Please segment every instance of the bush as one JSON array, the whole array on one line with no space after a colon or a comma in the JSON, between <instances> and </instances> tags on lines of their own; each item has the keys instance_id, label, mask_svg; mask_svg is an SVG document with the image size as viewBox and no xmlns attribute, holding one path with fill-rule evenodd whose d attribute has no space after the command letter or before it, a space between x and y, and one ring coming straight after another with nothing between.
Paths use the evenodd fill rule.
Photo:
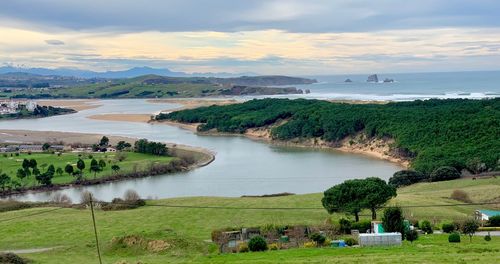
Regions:
<instances>
[{"instance_id":1,"label":"bush","mask_svg":"<svg viewBox=\"0 0 500 264\"><path fill-rule=\"evenodd\" d=\"M488 224L488 226L493 227L500 227L500 215L496 215L496 216L489 217Z\"/></svg>"},{"instance_id":2,"label":"bush","mask_svg":"<svg viewBox=\"0 0 500 264\"><path fill-rule=\"evenodd\" d=\"M461 176L459 171L453 167L447 166L446 166L438 168L431 173L430 178L432 182L443 181L445 181L457 179Z\"/></svg>"},{"instance_id":3,"label":"bush","mask_svg":"<svg viewBox=\"0 0 500 264\"><path fill-rule=\"evenodd\" d=\"M350 234L351 230L352 221L351 223L351 221L347 219L341 218L340 220L339 218L340 231L341 233L346 234Z\"/></svg>"},{"instance_id":4,"label":"bush","mask_svg":"<svg viewBox=\"0 0 500 264\"><path fill-rule=\"evenodd\" d=\"M404 225L403 223L404 219L402 209L399 207L389 207L384 210L384 212L382 220L383 227L386 232L399 232L404 235Z\"/></svg>"},{"instance_id":5,"label":"bush","mask_svg":"<svg viewBox=\"0 0 500 264\"><path fill-rule=\"evenodd\" d=\"M271 243L273 244L269 244L269 250L279 250L279 245L276 243Z\"/></svg>"},{"instance_id":6,"label":"bush","mask_svg":"<svg viewBox=\"0 0 500 264\"><path fill-rule=\"evenodd\" d=\"M305 242L303 245L304 248L313 248L317 246L316 242L312 241L308 241L310 242Z\"/></svg>"},{"instance_id":7,"label":"bush","mask_svg":"<svg viewBox=\"0 0 500 264\"><path fill-rule=\"evenodd\" d=\"M359 242L355 239L351 237L349 237L345 239L345 243L349 246L357 245L358 243Z\"/></svg>"},{"instance_id":8,"label":"bush","mask_svg":"<svg viewBox=\"0 0 500 264\"><path fill-rule=\"evenodd\" d=\"M390 178L388 183L393 186L397 188L403 186L405 186L424 181L428 179L428 176L420 172L411 170L402 170L392 174L394 175Z\"/></svg>"},{"instance_id":9,"label":"bush","mask_svg":"<svg viewBox=\"0 0 500 264\"><path fill-rule=\"evenodd\" d=\"M455 232L451 233L448 237L448 241L451 243L460 243L460 237L459 233Z\"/></svg>"},{"instance_id":10,"label":"bush","mask_svg":"<svg viewBox=\"0 0 500 264\"><path fill-rule=\"evenodd\" d=\"M247 243L243 243L239 244L238 248L238 252L241 253L249 252L249 248Z\"/></svg>"},{"instance_id":11,"label":"bush","mask_svg":"<svg viewBox=\"0 0 500 264\"><path fill-rule=\"evenodd\" d=\"M430 222L427 220L423 220L420 224L420 226L421 230L427 234L432 234L433 232L432 226Z\"/></svg>"},{"instance_id":12,"label":"bush","mask_svg":"<svg viewBox=\"0 0 500 264\"><path fill-rule=\"evenodd\" d=\"M442 231L445 233L450 233L454 231L455 231L455 225L451 223L444 223L442 226Z\"/></svg>"},{"instance_id":13,"label":"bush","mask_svg":"<svg viewBox=\"0 0 500 264\"><path fill-rule=\"evenodd\" d=\"M319 246L323 245L326 239L326 237L321 234L317 233L314 233L310 235L309 238L315 242Z\"/></svg>"},{"instance_id":14,"label":"bush","mask_svg":"<svg viewBox=\"0 0 500 264\"><path fill-rule=\"evenodd\" d=\"M81 196L80 200L81 204L89 205L90 203L91 195L93 199L93 196L91 192L85 190L85 191L82 192L80 198Z\"/></svg>"},{"instance_id":15,"label":"bush","mask_svg":"<svg viewBox=\"0 0 500 264\"><path fill-rule=\"evenodd\" d=\"M456 190L453 191L450 197L451 199L459 201L466 203L470 203L472 202L468 195L465 191L456 189L458 190Z\"/></svg>"},{"instance_id":16,"label":"bush","mask_svg":"<svg viewBox=\"0 0 500 264\"><path fill-rule=\"evenodd\" d=\"M405 232L405 238L406 240L411 242L411 243L416 240L418 239L418 233L415 229L413 230L409 230Z\"/></svg>"},{"instance_id":17,"label":"bush","mask_svg":"<svg viewBox=\"0 0 500 264\"><path fill-rule=\"evenodd\" d=\"M489 234L485 236L484 239L484 240L488 242L491 241L491 237Z\"/></svg>"},{"instance_id":18,"label":"bush","mask_svg":"<svg viewBox=\"0 0 500 264\"><path fill-rule=\"evenodd\" d=\"M59 204L71 204L72 202L72 200L65 194L60 193L56 193L52 196L51 201L51 202Z\"/></svg>"},{"instance_id":19,"label":"bush","mask_svg":"<svg viewBox=\"0 0 500 264\"><path fill-rule=\"evenodd\" d=\"M355 222L351 223L351 230L359 230L360 233L366 233L367 231L367 230L371 229L371 222L368 220L362 220L364 221Z\"/></svg>"},{"instance_id":20,"label":"bush","mask_svg":"<svg viewBox=\"0 0 500 264\"><path fill-rule=\"evenodd\" d=\"M256 237L252 237L249 242L248 245L249 250L253 252L258 251L264 251L268 249L267 243L265 239L263 237L259 236L254 236Z\"/></svg>"},{"instance_id":21,"label":"bush","mask_svg":"<svg viewBox=\"0 0 500 264\"><path fill-rule=\"evenodd\" d=\"M20 257L13 253L0 253L0 263L13 264L23 264L28 263L30 262Z\"/></svg>"},{"instance_id":22,"label":"bush","mask_svg":"<svg viewBox=\"0 0 500 264\"><path fill-rule=\"evenodd\" d=\"M124 200L128 202L131 201L136 201L141 199L139 195L136 191L130 189L126 191L124 195Z\"/></svg>"}]
</instances>

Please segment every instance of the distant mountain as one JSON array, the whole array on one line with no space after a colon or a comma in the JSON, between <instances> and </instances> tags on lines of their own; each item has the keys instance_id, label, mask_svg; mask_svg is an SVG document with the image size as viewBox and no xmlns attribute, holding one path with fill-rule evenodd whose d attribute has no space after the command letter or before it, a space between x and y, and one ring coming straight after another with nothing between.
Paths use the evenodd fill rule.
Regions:
<instances>
[{"instance_id":1,"label":"distant mountain","mask_svg":"<svg viewBox=\"0 0 500 264\"><path fill-rule=\"evenodd\" d=\"M96 72L94 71L66 68L58 68L54 69L42 68L28 68L8 66L2 66L0 69L0 74L16 72L17 73L24 73L48 76L46 75L70 76L82 78L131 78L146 75L155 75L175 77L191 77L195 76L204 77L232 77L244 75L256 75L252 73L236 74L222 72L220 73L193 73L191 74L183 72L175 72L168 69L151 68L146 66L142 67L135 67L127 70L117 71Z\"/></svg>"}]
</instances>

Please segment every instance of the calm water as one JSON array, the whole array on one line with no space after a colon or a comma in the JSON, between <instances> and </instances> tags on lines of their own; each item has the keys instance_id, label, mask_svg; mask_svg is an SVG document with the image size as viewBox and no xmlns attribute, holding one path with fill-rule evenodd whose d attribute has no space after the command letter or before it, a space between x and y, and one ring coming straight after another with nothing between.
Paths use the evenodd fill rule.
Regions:
<instances>
[{"instance_id":1,"label":"calm water","mask_svg":"<svg viewBox=\"0 0 500 264\"><path fill-rule=\"evenodd\" d=\"M172 104L152 104L142 100L102 100L103 106L95 109L86 110L75 114L31 120L0 121L0 129L14 129L92 133L137 137L151 140L171 142L206 148L216 153L216 160L209 165L189 172L109 183L97 186L67 189L59 191L68 195L74 201L79 201L82 190L90 190L98 199L107 200L122 196L127 189L135 189L142 197L157 198L188 196L235 196L268 194L282 192L304 193L321 192L333 185L348 179L372 176L388 179L393 173L401 168L395 164L359 155L348 154L332 151L284 147L280 147L242 137L218 136L199 136L189 131L166 125L92 120L85 117L91 115L109 113L152 113L176 107ZM14 198L21 200L40 201L49 199L55 193L30 193Z\"/></svg>"}]
</instances>

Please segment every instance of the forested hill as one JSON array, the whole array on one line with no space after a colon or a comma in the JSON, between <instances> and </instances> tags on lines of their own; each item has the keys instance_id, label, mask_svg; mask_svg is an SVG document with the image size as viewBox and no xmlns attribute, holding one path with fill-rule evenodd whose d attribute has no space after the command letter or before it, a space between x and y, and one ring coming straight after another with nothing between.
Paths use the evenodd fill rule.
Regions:
<instances>
[{"instance_id":1,"label":"forested hill","mask_svg":"<svg viewBox=\"0 0 500 264\"><path fill-rule=\"evenodd\" d=\"M393 149L412 158L412 167L427 174L441 166L452 166L460 170L466 168L473 170L489 170L500 169L500 98L485 100L469 100L463 99L433 100L380 104L349 104L312 100L266 99L249 101L241 104L222 106L212 106L157 115L158 120L168 119L188 123L204 123L197 128L201 131L216 129L221 132L231 132L242 133L251 128L274 125L271 131L272 138L282 140L320 138L327 141L334 142L361 132L370 137L389 137L395 140ZM278 124L279 120L288 120Z\"/></svg>"}]
</instances>

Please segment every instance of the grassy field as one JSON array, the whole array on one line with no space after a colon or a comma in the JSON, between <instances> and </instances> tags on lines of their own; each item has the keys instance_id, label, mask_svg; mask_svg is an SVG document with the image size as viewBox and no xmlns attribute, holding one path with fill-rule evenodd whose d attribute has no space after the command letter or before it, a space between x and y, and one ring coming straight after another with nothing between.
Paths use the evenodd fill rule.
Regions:
<instances>
[{"instance_id":1,"label":"grassy field","mask_svg":"<svg viewBox=\"0 0 500 264\"><path fill-rule=\"evenodd\" d=\"M310 249L298 249L259 253L248 253L219 255L212 243L207 242L213 229L226 227L259 226L272 223L277 224L321 224L328 218L335 220L345 216L341 214L328 215L321 207L320 200L322 193L266 198L236 198L204 197L182 198L149 201L147 206L132 210L122 211L97 211L96 216L103 253L104 263L114 263L124 260L134 263L138 261L145 263L267 263L335 263L339 262L372 263L402 262L407 263L494 263L500 261L500 237L493 237L493 241L487 242L478 237L474 238L472 244L463 236L460 244L448 244L446 235L425 235L413 244L405 243L402 247L388 248ZM50 251L23 255L39 263L97 263L90 210L65 209L44 213L48 208L30 209L0 213L0 250L58 247ZM461 203L448 198L453 190L460 189L468 192L473 202L492 201L499 198L500 188L500 178L474 180L468 179L434 183L423 183L398 190L398 196L391 202L402 206L456 204ZM419 220L427 219L439 222L465 218L472 215L473 211L480 208L495 208L486 206L454 206L448 207L414 208L406 209L406 215ZM116 237L122 237L129 235L138 235L145 238L166 240L172 247L163 253L152 253L147 251L113 247L111 241ZM157 206L172 205L222 206L243 208L248 207L315 207L319 210L262 210L178 208Z\"/></svg>"},{"instance_id":2,"label":"grassy field","mask_svg":"<svg viewBox=\"0 0 500 264\"><path fill-rule=\"evenodd\" d=\"M89 155L98 161L102 159L108 164L102 171L95 176L99 177L111 176L113 173L111 166L116 163L120 168L120 172L126 172L130 171L135 167L139 170L143 170L152 162L160 162L164 163L172 160L172 157L156 156L146 154L130 152L124 152L125 160L118 161L116 157L117 153L81 153L81 157L84 161L86 166L84 170L84 177L89 179L94 177L93 173L89 171L91 159ZM18 156L0 156L0 168L3 172L8 174L12 179L16 179L16 172L22 165L23 159L36 159L38 167L43 173L51 163L56 168L64 169L67 164L71 164L76 171L76 163L79 158L79 153L67 152L59 156L55 154L45 153L33 153L30 155L26 153L22 153ZM75 180L74 176L64 173L61 175L55 174L53 181L54 184L61 184L71 182ZM35 180L32 175L29 179L25 179L24 183L28 186L35 184Z\"/></svg>"}]
</instances>

